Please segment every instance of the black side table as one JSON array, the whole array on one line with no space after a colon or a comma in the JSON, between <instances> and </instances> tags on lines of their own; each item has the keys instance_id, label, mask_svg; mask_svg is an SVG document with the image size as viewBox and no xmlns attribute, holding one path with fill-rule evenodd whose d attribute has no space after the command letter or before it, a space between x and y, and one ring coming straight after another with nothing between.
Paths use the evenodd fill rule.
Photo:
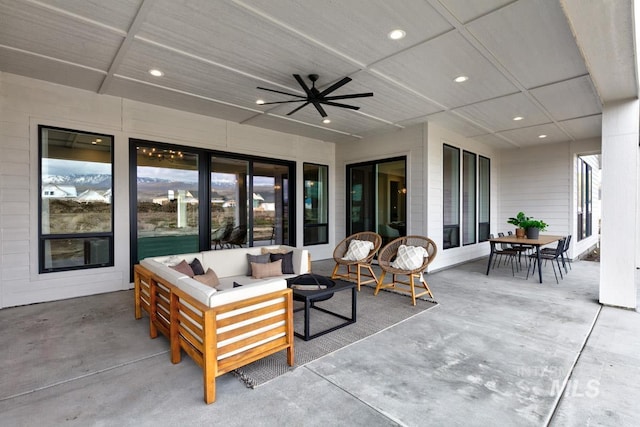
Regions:
<instances>
[{"instance_id":1,"label":"black side table","mask_svg":"<svg viewBox=\"0 0 640 427\"><path fill-rule=\"evenodd\" d=\"M356 322L356 309L357 303L356 284L352 282L348 282L340 280L333 280L317 275L307 274L290 279L287 279L288 285L292 289L294 300L303 302L304 306L294 310L294 312L304 310L304 335L295 331L295 335L307 341L309 340L336 330ZM351 301L352 303L351 318L316 305L317 302L328 300L337 292L343 291L351 288ZM310 310L311 308L331 315L338 318L345 320L345 322L316 333L310 335ZM323 289L309 289L309 287L313 287L313 283L318 284L318 287L327 286ZM296 285L302 285L300 289L296 289Z\"/></svg>"}]
</instances>

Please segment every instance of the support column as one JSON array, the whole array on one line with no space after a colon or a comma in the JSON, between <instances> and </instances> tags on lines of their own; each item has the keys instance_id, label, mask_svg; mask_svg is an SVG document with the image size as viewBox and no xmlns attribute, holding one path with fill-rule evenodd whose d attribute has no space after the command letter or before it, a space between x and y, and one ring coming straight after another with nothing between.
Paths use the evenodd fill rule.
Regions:
<instances>
[{"instance_id":1,"label":"support column","mask_svg":"<svg viewBox=\"0 0 640 427\"><path fill-rule=\"evenodd\" d=\"M602 304L635 309L637 301L636 276L637 246L639 227L639 172L640 112L638 99L610 102L603 107L602 124L602 204L600 280L599 299Z\"/></svg>"}]
</instances>

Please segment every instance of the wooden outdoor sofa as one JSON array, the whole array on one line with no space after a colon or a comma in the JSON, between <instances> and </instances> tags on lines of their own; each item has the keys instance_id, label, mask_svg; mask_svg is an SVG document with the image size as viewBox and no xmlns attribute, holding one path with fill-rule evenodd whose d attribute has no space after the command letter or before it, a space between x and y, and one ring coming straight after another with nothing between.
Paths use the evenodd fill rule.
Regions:
<instances>
[{"instance_id":1,"label":"wooden outdoor sofa","mask_svg":"<svg viewBox=\"0 0 640 427\"><path fill-rule=\"evenodd\" d=\"M294 366L293 304L292 291L287 288L285 278L277 277L251 282L242 286L218 291L166 267L149 262L134 266L134 283L135 317L140 320L144 312L148 312L150 337L155 338L160 332L170 340L172 363L180 363L182 350L188 355L203 369L204 399L206 403L214 403L216 394L215 379L219 376L279 351L287 350L287 364ZM186 259L198 257L207 260L207 253L182 255ZM300 266L307 262L308 254L300 254Z\"/></svg>"}]
</instances>

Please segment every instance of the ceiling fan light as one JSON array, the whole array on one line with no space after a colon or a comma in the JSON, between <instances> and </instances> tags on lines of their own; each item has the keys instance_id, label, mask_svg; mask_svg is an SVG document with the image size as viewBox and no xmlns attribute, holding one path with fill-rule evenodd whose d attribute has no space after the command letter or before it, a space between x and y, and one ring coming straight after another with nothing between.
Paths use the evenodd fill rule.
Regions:
<instances>
[{"instance_id":1,"label":"ceiling fan light","mask_svg":"<svg viewBox=\"0 0 640 427\"><path fill-rule=\"evenodd\" d=\"M405 37L406 36L406 32L400 29L396 29L391 31L388 33L388 38L392 40L399 40Z\"/></svg>"}]
</instances>

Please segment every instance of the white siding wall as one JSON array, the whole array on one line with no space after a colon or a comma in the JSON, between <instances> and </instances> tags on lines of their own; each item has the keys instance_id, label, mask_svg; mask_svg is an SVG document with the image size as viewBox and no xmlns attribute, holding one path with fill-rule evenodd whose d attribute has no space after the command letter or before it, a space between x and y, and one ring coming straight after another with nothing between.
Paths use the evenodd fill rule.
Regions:
<instances>
[{"instance_id":1,"label":"white siding wall","mask_svg":"<svg viewBox=\"0 0 640 427\"><path fill-rule=\"evenodd\" d=\"M130 288L129 277L129 234L128 151L129 137L297 161L297 200L302 201L302 163L306 161L328 165L331 172L335 171L335 144L234 123L226 121L75 89L0 72L0 242L2 263L0 267L0 308L5 307ZM115 262L115 267L79 271L38 274L38 192L38 141L37 128L39 124L115 135L114 149ZM314 259L329 258L335 245L333 229L336 223L335 215L330 215L330 244L308 247ZM296 208L297 240L302 245L303 213L301 203ZM331 176L330 187L335 188L335 179ZM335 199L330 199L330 206L335 206Z\"/></svg>"},{"instance_id":2,"label":"white siding wall","mask_svg":"<svg viewBox=\"0 0 640 427\"><path fill-rule=\"evenodd\" d=\"M506 223L507 219L522 211L527 215L545 221L549 226L545 233L560 235L574 235L571 246L570 256L574 258L597 242L597 234L576 244L575 238L577 223L577 185L575 181L575 164L577 155L598 153L600 148L600 140L587 140L570 143L561 143L520 149L504 150L501 156L499 206L497 222L491 228L493 233L509 231L513 226Z\"/></svg>"},{"instance_id":3,"label":"white siding wall","mask_svg":"<svg viewBox=\"0 0 640 427\"><path fill-rule=\"evenodd\" d=\"M338 242L346 236L346 165L375 160L382 160L394 157L407 156L407 234L424 234L425 181L423 174L423 146L424 134L422 126L415 126L411 128L369 137L359 141L336 145L336 156L338 160L336 166L336 211L337 221L336 238Z\"/></svg>"},{"instance_id":4,"label":"white siding wall","mask_svg":"<svg viewBox=\"0 0 640 427\"><path fill-rule=\"evenodd\" d=\"M345 217L345 170L347 164L383 159L406 154L408 167L407 173L408 193L408 201L407 234L425 235L433 239L438 247L438 255L429 270L436 270L489 254L488 243L471 245L442 251L443 225L442 194L442 145L446 143L491 158L491 178L492 182L491 193L491 222L495 223L497 196L497 151L439 126L423 124L415 126L399 131L367 138L356 143L340 144L336 147L338 163L336 175L338 182L336 199L339 206L336 213L339 225L343 229L337 230L336 241L345 236L344 222L339 219Z\"/></svg>"}]
</instances>

